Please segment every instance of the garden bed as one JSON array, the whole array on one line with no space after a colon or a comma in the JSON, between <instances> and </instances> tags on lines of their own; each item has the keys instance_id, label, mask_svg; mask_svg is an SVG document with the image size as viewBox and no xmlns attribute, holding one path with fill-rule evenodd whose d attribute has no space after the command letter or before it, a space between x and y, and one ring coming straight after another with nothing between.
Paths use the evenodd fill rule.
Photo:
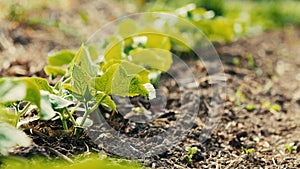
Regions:
<instances>
[{"instance_id":1,"label":"garden bed","mask_svg":"<svg viewBox=\"0 0 300 169\"><path fill-rule=\"evenodd\" d=\"M300 30L296 28L287 28L268 32L249 38L241 39L228 44L214 44L217 50L224 67L224 71L226 75L226 100L224 104L224 109L218 116L219 120L216 128L209 132L209 137L204 140L200 140L210 108L210 85L206 76L206 69L199 60L189 58L185 60L193 72L200 86L200 91L196 88L190 88L190 93L200 92L200 110L191 128L178 144L159 155L137 160L149 167L156 168L250 168L258 167L281 168L300 168L300 162L300 89L299 85L300 81ZM1 36L0 55L1 63L0 76L29 76L46 77L43 68L46 64L46 56L48 51L61 49L78 47L79 43L75 37L63 35L53 30L6 21L1 21ZM103 144L96 144L90 137L91 132L86 132L80 138L71 135L71 131L64 131L59 119L50 122L40 121L34 121L22 127L26 134L32 138L34 143L31 147L26 148L22 147L14 149L10 154L14 156L22 156L28 158L38 155L50 159L63 159L68 160L77 155L86 152L106 152L109 157L115 154L110 154L108 149L114 149ZM178 89L176 82L172 78L164 76L160 86L166 95L167 103L165 110L156 112L156 119L148 123L141 123L129 121L120 114L113 114L107 112L106 121L116 130L131 137L146 138L163 132L173 125L180 113L180 102L178 98L183 94ZM147 107L147 103L141 97L131 98L132 103ZM188 147L197 147L196 153L191 156L191 161L186 160L189 153L186 149ZM62 43L61 38L67 43ZM40 33L44 36L36 36ZM75 130L71 126L69 130Z\"/></svg>"}]
</instances>

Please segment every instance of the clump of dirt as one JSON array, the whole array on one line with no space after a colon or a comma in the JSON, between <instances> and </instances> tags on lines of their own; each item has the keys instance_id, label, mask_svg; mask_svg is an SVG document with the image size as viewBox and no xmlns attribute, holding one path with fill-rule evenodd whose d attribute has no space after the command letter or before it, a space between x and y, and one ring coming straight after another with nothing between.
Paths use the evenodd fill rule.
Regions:
<instances>
[{"instance_id":1,"label":"clump of dirt","mask_svg":"<svg viewBox=\"0 0 300 169\"><path fill-rule=\"evenodd\" d=\"M67 131L63 129L62 124L60 119L55 120L43 121L38 120L31 122L21 127L26 134L31 138L33 142L33 146L29 147L21 147L14 150L10 155L17 155L29 158L37 155L41 155L50 158L61 157L63 155L70 157L87 152L99 152L98 146L87 136L86 132L79 137L73 135L74 129L70 121L69 124L67 124L71 127Z\"/></svg>"}]
</instances>

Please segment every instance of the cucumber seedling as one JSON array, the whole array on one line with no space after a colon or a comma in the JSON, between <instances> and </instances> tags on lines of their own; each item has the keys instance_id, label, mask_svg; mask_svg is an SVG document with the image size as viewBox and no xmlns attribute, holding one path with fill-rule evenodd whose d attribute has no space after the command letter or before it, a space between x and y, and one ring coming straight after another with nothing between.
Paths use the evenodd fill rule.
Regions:
<instances>
[{"instance_id":1,"label":"cucumber seedling","mask_svg":"<svg viewBox=\"0 0 300 169\"><path fill-rule=\"evenodd\" d=\"M185 155L185 159L188 164L191 164L193 160L192 160L194 153L195 155L198 150L198 148L196 147L186 147L186 149L185 149L188 153L189 154Z\"/></svg>"}]
</instances>

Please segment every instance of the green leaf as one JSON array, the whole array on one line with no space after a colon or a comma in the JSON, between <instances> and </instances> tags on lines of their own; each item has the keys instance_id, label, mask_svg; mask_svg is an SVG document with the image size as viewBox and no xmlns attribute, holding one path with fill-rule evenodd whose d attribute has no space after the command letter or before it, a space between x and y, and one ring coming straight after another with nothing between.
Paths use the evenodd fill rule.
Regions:
<instances>
[{"instance_id":1,"label":"green leaf","mask_svg":"<svg viewBox=\"0 0 300 169\"><path fill-rule=\"evenodd\" d=\"M92 61L88 51L87 52L83 43L82 45L77 53L76 53L74 61L74 66L75 64L78 68L79 67L91 77L95 77L97 74L98 70L98 66L92 63Z\"/></svg>"},{"instance_id":2,"label":"green leaf","mask_svg":"<svg viewBox=\"0 0 300 169\"><path fill-rule=\"evenodd\" d=\"M191 47L193 46L193 40L189 39L182 34L179 30L169 30L168 28L167 33L173 38L170 38L170 40L172 43L172 49L175 49L179 51L185 51L189 52Z\"/></svg>"},{"instance_id":3,"label":"green leaf","mask_svg":"<svg viewBox=\"0 0 300 169\"><path fill-rule=\"evenodd\" d=\"M123 72L127 75L125 76L135 76L139 77L141 83L148 83L149 81L148 74L149 76L149 71L147 70L143 67L139 65L132 63L128 61L123 61L119 64L119 68L121 71L121 67L125 72Z\"/></svg>"},{"instance_id":4,"label":"green leaf","mask_svg":"<svg viewBox=\"0 0 300 169\"><path fill-rule=\"evenodd\" d=\"M61 51L52 55L48 56L48 65L53 66L59 66L57 67L61 66L66 65L71 63L74 58L75 54L72 52L68 50L61 50Z\"/></svg>"},{"instance_id":5,"label":"green leaf","mask_svg":"<svg viewBox=\"0 0 300 169\"><path fill-rule=\"evenodd\" d=\"M50 97L50 101L52 105L53 109L58 110L56 109L61 109L69 107L69 106L74 104L74 103L59 96L53 95L54 94L50 94L49 97Z\"/></svg>"},{"instance_id":6,"label":"green leaf","mask_svg":"<svg viewBox=\"0 0 300 169\"><path fill-rule=\"evenodd\" d=\"M274 104L270 107L270 111L277 112L281 111L282 108L281 107L279 104Z\"/></svg>"},{"instance_id":7,"label":"green leaf","mask_svg":"<svg viewBox=\"0 0 300 169\"><path fill-rule=\"evenodd\" d=\"M45 91L41 91L41 101L40 118L42 120L49 120L53 118L57 113L58 115L58 112L54 111L52 107L52 105L50 99L50 93Z\"/></svg>"},{"instance_id":8,"label":"green leaf","mask_svg":"<svg viewBox=\"0 0 300 169\"><path fill-rule=\"evenodd\" d=\"M117 108L115 103L111 98L110 96L106 95L106 96L101 102L101 104L104 104L112 109L112 110L117 111ZM103 93L98 94L96 96L96 100L97 102L101 100L104 96L105 94Z\"/></svg>"},{"instance_id":9,"label":"green leaf","mask_svg":"<svg viewBox=\"0 0 300 169\"><path fill-rule=\"evenodd\" d=\"M138 65L131 63L127 61L122 61L121 63L117 63L112 65L108 68L106 72L103 72L103 75L99 78L95 78L96 87L95 85L96 90L101 91L108 95L113 94L123 96L135 96L140 94L141 95L147 95L149 94L147 90L142 84L149 83L149 77L148 79L149 72L144 68Z\"/></svg>"},{"instance_id":10,"label":"green leaf","mask_svg":"<svg viewBox=\"0 0 300 169\"><path fill-rule=\"evenodd\" d=\"M23 132L18 130L12 126L9 125L4 123L0 123L0 154L4 155L8 155L9 150L12 148L16 146L22 146L26 147L30 146L31 142L30 138L24 133Z\"/></svg>"},{"instance_id":11,"label":"green leaf","mask_svg":"<svg viewBox=\"0 0 300 169\"><path fill-rule=\"evenodd\" d=\"M88 46L88 50L90 57L93 62L98 60L99 55L97 49L96 50L95 46Z\"/></svg>"},{"instance_id":12,"label":"green leaf","mask_svg":"<svg viewBox=\"0 0 300 169\"><path fill-rule=\"evenodd\" d=\"M75 97L80 100L90 100L93 95L92 95L90 90L88 89L93 89L94 87L94 83L90 80L95 77L96 77L98 70L98 66L94 65L92 62L89 54L85 49L84 45L82 45L80 49L77 53L74 60L74 63L72 71L72 87L70 88L72 92L74 92Z\"/></svg>"},{"instance_id":13,"label":"green leaf","mask_svg":"<svg viewBox=\"0 0 300 169\"><path fill-rule=\"evenodd\" d=\"M115 60L120 60L122 59L123 47L123 41L121 41L116 37L111 37L109 45L107 46L104 54L105 61L110 62L108 61Z\"/></svg>"},{"instance_id":14,"label":"green leaf","mask_svg":"<svg viewBox=\"0 0 300 169\"><path fill-rule=\"evenodd\" d=\"M193 155L197 152L198 148L196 147L186 147L186 151L190 152L189 153L189 155Z\"/></svg>"},{"instance_id":15,"label":"green leaf","mask_svg":"<svg viewBox=\"0 0 300 169\"><path fill-rule=\"evenodd\" d=\"M0 79L0 103L10 103L18 101L28 101L34 104L39 108L40 108L40 100L41 98L39 88L37 85L26 78L2 78L4 79Z\"/></svg>"},{"instance_id":16,"label":"green leaf","mask_svg":"<svg viewBox=\"0 0 300 169\"><path fill-rule=\"evenodd\" d=\"M26 96L27 90L26 92L27 85L26 87L26 83L22 82L14 81L6 79L7 80L1 79L0 84L0 103L6 103L10 102L19 101L23 100Z\"/></svg>"},{"instance_id":17,"label":"green leaf","mask_svg":"<svg viewBox=\"0 0 300 169\"><path fill-rule=\"evenodd\" d=\"M291 155L293 153L294 149L294 143L292 143L284 145L284 147Z\"/></svg>"},{"instance_id":18,"label":"green leaf","mask_svg":"<svg viewBox=\"0 0 300 169\"><path fill-rule=\"evenodd\" d=\"M53 88L51 87L46 79L36 77L32 77L30 78L24 78L25 81L28 81L33 83L37 86L39 90L43 90L47 91L51 93L53 93Z\"/></svg>"},{"instance_id":19,"label":"green leaf","mask_svg":"<svg viewBox=\"0 0 300 169\"><path fill-rule=\"evenodd\" d=\"M269 109L271 106L271 102L269 101L265 101L262 105L261 107L265 109Z\"/></svg>"},{"instance_id":20,"label":"green leaf","mask_svg":"<svg viewBox=\"0 0 300 169\"><path fill-rule=\"evenodd\" d=\"M144 85L146 83L142 83L142 81L140 77L140 76L137 75L137 77L133 77L130 82L129 89L130 90L123 90L123 94L121 91L119 94L119 95L124 96L132 96L130 97L134 96L141 95L149 97L149 92ZM118 84L116 83L115 84L117 90ZM122 89L125 89L125 85L124 88ZM129 79L128 80L129 82Z\"/></svg>"},{"instance_id":21,"label":"green leaf","mask_svg":"<svg viewBox=\"0 0 300 169\"><path fill-rule=\"evenodd\" d=\"M245 154L251 154L255 152L256 151L252 148L247 149L247 148L242 147L242 152Z\"/></svg>"},{"instance_id":22,"label":"green leaf","mask_svg":"<svg viewBox=\"0 0 300 169\"><path fill-rule=\"evenodd\" d=\"M58 76L64 76L66 74L66 70L60 67L52 66L51 66L47 65L49 66L45 66L44 70L47 76L57 77Z\"/></svg>"},{"instance_id":23,"label":"green leaf","mask_svg":"<svg viewBox=\"0 0 300 169\"><path fill-rule=\"evenodd\" d=\"M235 93L235 99L234 104L236 105L240 105L245 101L246 97L242 90L241 89L237 89L237 91Z\"/></svg>"},{"instance_id":24,"label":"green leaf","mask_svg":"<svg viewBox=\"0 0 300 169\"><path fill-rule=\"evenodd\" d=\"M152 27L145 27L139 32L139 36L145 36L147 37L147 41L145 45L147 49L148 48L158 48L168 50L172 49L171 48L171 44L169 38L161 32L157 30Z\"/></svg>"},{"instance_id":25,"label":"green leaf","mask_svg":"<svg viewBox=\"0 0 300 169\"><path fill-rule=\"evenodd\" d=\"M41 102L41 100L40 91L39 91L37 86L33 83L31 83L27 82L27 93L25 98L23 99L30 102L34 104L39 108L40 108Z\"/></svg>"},{"instance_id":26,"label":"green leaf","mask_svg":"<svg viewBox=\"0 0 300 169\"><path fill-rule=\"evenodd\" d=\"M105 63L105 64L101 66L101 70L104 72L105 72L110 68L112 68L110 67L116 64L119 64L123 61L119 60L111 60Z\"/></svg>"},{"instance_id":27,"label":"green leaf","mask_svg":"<svg viewBox=\"0 0 300 169\"><path fill-rule=\"evenodd\" d=\"M252 104L249 104L244 108L248 111L253 111L255 108L256 107Z\"/></svg>"},{"instance_id":28,"label":"green leaf","mask_svg":"<svg viewBox=\"0 0 300 169\"><path fill-rule=\"evenodd\" d=\"M131 51L130 54L132 57L132 61L137 64L145 66L150 66L151 68L159 70L165 72L170 69L170 68L172 64L172 55L170 51L159 49L146 49L138 48Z\"/></svg>"},{"instance_id":29,"label":"green leaf","mask_svg":"<svg viewBox=\"0 0 300 169\"><path fill-rule=\"evenodd\" d=\"M125 19L127 20L122 21L119 26L118 30L118 34L122 36L124 38L128 38L128 36L133 36L137 31L137 26L135 22L136 21L134 21L130 19Z\"/></svg>"},{"instance_id":30,"label":"green leaf","mask_svg":"<svg viewBox=\"0 0 300 169\"><path fill-rule=\"evenodd\" d=\"M112 168L119 169L138 169L145 168L140 164L134 161L124 160L117 160L113 158L108 157L103 159L103 154L101 153L92 153L88 154L85 154L81 156L79 156L73 159L74 163L70 165L65 162L67 161L61 160L45 160L44 158L36 157L30 158L30 160L25 158L19 157L10 156L3 158L1 158L1 168L6 169L46 169L50 168L57 169L81 169L85 168L92 169L114 169Z\"/></svg>"},{"instance_id":31,"label":"green leaf","mask_svg":"<svg viewBox=\"0 0 300 169\"><path fill-rule=\"evenodd\" d=\"M114 74L117 70L119 66L119 63L115 63L117 64L113 64L107 68L107 70L105 71L101 77L98 77L94 79L95 83L95 86L96 90L103 92L108 95L112 94L111 91L112 83L114 76Z\"/></svg>"},{"instance_id":32,"label":"green leaf","mask_svg":"<svg viewBox=\"0 0 300 169\"><path fill-rule=\"evenodd\" d=\"M90 91L87 91L89 86L93 86L93 84L91 80L92 77L84 70L80 67L76 65L74 65L72 75L73 79L72 80L72 85L73 89L72 92L75 92L78 96L76 97L79 99L78 97L83 97L87 94L85 93Z\"/></svg>"},{"instance_id":33,"label":"green leaf","mask_svg":"<svg viewBox=\"0 0 300 169\"><path fill-rule=\"evenodd\" d=\"M7 123L13 126L14 126L18 125L16 124L18 117L18 115L12 111L8 111L10 110L7 108L5 108L0 106L0 123Z\"/></svg>"}]
</instances>

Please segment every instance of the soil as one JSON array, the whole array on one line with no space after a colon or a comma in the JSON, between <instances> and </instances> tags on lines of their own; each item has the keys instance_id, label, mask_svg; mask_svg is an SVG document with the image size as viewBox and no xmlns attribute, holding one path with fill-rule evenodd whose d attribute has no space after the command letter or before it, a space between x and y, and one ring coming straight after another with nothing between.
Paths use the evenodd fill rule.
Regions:
<instances>
[{"instance_id":1,"label":"soil","mask_svg":"<svg viewBox=\"0 0 300 169\"><path fill-rule=\"evenodd\" d=\"M204 141L199 139L206 128L205 120L209 118L210 104L210 85L206 77L205 67L197 60L187 59L188 66L192 69L200 85L200 109L193 123L191 128L178 144L174 145L161 154L137 160L152 168L300 168L300 47L300 29L290 27L280 30L269 31L253 37L241 39L228 44L214 44L223 64L226 77L226 98L223 109L218 116L219 120L216 128L210 131L208 137ZM25 23L13 22L6 19L0 21L0 76L32 76L45 77L43 69L46 63L47 52L68 48L78 48L82 39L65 34L54 28L31 26ZM34 121L23 127L24 131L33 139L34 145L28 148L18 148L11 152L12 155L30 157L39 154L48 158L67 158L88 151L106 151L108 155L112 155L110 149L115 147L108 147L102 142L93 142L92 136L93 132L85 132L81 138L72 137L71 131L63 131L59 121L55 120L50 122ZM165 93L167 101L166 109L160 109L150 108L148 102L139 97L130 99L133 105L142 105L155 113L155 119L145 123L128 120L128 116L133 116L131 113L126 116L119 114L112 115L110 111L103 112L109 125L121 133L131 137L140 138L148 138L168 130L180 115L180 107L184 106L178 98L185 94L180 92L176 83L172 78L165 76L160 84L161 90ZM197 147L197 152L192 158L192 162L188 163L185 158L188 153L185 149L187 147ZM268 101L271 105L280 104L281 110L275 111L261 106ZM67 13L60 13L61 17L72 18L71 14L80 9L73 7ZM114 14L107 14L110 18L102 22L104 23L120 15L112 12ZM293 144L294 149L291 153L284 147L288 144ZM112 4L106 6L100 13L106 13L107 7L116 10ZM252 103L256 109L250 111L245 107ZM254 152L243 153L242 149L254 149ZM198 89L191 88L189 93L198 92ZM254 58L254 65L251 64L250 58ZM95 6L86 2L82 4ZM83 32L82 37L87 35Z\"/></svg>"}]
</instances>

